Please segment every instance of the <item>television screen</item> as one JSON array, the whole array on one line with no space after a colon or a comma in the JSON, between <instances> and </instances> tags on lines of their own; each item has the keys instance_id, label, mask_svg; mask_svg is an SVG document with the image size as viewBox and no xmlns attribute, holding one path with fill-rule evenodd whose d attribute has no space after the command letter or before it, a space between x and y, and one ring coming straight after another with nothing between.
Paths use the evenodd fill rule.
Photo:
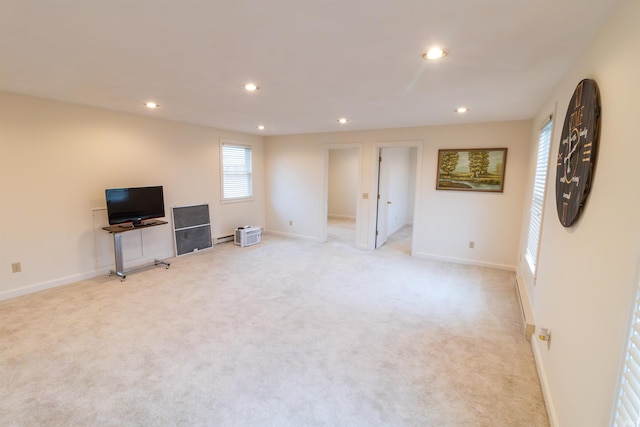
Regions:
<instances>
[{"instance_id":1,"label":"television screen","mask_svg":"<svg viewBox=\"0 0 640 427\"><path fill-rule=\"evenodd\" d=\"M143 220L164 217L165 215L163 193L163 186L155 186L151 187L105 189L109 225L131 222L135 225L140 225Z\"/></svg>"}]
</instances>

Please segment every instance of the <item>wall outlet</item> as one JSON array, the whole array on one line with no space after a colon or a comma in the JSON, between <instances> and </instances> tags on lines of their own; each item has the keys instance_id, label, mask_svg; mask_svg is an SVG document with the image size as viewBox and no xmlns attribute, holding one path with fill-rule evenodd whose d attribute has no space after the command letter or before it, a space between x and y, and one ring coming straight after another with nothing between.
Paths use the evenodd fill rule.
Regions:
<instances>
[{"instance_id":1,"label":"wall outlet","mask_svg":"<svg viewBox=\"0 0 640 427\"><path fill-rule=\"evenodd\" d=\"M15 273L21 272L21 264L20 262L16 262L11 264L12 268L12 272Z\"/></svg>"},{"instance_id":2,"label":"wall outlet","mask_svg":"<svg viewBox=\"0 0 640 427\"><path fill-rule=\"evenodd\" d=\"M467 246L471 249L474 249L475 247L475 242L473 241L469 241L469 245Z\"/></svg>"}]
</instances>

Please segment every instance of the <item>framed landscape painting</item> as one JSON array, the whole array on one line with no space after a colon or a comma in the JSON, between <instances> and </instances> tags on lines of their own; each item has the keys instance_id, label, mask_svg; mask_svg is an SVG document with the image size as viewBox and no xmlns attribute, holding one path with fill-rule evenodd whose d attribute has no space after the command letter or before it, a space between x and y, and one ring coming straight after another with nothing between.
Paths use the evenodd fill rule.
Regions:
<instances>
[{"instance_id":1,"label":"framed landscape painting","mask_svg":"<svg viewBox=\"0 0 640 427\"><path fill-rule=\"evenodd\" d=\"M472 191L491 192L503 192L507 153L507 148L490 148L488 149L441 149L438 153L438 164L436 190Z\"/></svg>"}]
</instances>

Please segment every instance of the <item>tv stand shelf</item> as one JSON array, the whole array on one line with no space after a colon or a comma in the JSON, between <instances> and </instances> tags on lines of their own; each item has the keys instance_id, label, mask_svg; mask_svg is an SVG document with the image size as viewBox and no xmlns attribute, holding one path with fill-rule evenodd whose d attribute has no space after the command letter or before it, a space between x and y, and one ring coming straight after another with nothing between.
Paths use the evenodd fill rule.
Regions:
<instances>
[{"instance_id":1,"label":"tv stand shelf","mask_svg":"<svg viewBox=\"0 0 640 427\"><path fill-rule=\"evenodd\" d=\"M122 234L129 231L139 230L145 228L168 224L166 221L154 220L156 221L149 221L140 224L123 226L118 225L102 227L103 230L107 231L113 235L114 241L115 265L116 269L110 271L109 275L111 276L116 275L120 277L122 282L125 282L127 274L146 269L152 266L163 265L168 269L170 267L170 263L160 260L155 259L153 265L139 267L125 271L124 267L122 251Z\"/></svg>"}]
</instances>

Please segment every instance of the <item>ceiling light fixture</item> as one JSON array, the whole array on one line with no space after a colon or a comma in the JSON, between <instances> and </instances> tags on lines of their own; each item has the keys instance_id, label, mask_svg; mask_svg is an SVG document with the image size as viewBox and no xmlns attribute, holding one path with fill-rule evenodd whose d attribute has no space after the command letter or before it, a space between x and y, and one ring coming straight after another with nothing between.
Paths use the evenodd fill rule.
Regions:
<instances>
[{"instance_id":1,"label":"ceiling light fixture","mask_svg":"<svg viewBox=\"0 0 640 427\"><path fill-rule=\"evenodd\" d=\"M430 49L425 53L422 56L423 60L433 60L440 59L446 56L448 53L447 51L442 49L442 48L435 47Z\"/></svg>"},{"instance_id":2,"label":"ceiling light fixture","mask_svg":"<svg viewBox=\"0 0 640 427\"><path fill-rule=\"evenodd\" d=\"M457 107L454 111L458 113L464 113L469 111L468 108L464 107L459 107L458 109Z\"/></svg>"},{"instance_id":3,"label":"ceiling light fixture","mask_svg":"<svg viewBox=\"0 0 640 427\"><path fill-rule=\"evenodd\" d=\"M243 86L243 87L246 91L253 92L259 89L259 88L256 84L252 83L248 83L244 85Z\"/></svg>"},{"instance_id":4,"label":"ceiling light fixture","mask_svg":"<svg viewBox=\"0 0 640 427\"><path fill-rule=\"evenodd\" d=\"M260 130L264 130L265 128L265 126L263 125L259 125L256 127Z\"/></svg>"},{"instance_id":5,"label":"ceiling light fixture","mask_svg":"<svg viewBox=\"0 0 640 427\"><path fill-rule=\"evenodd\" d=\"M349 120L346 118L342 118L338 119L338 121L340 124L344 124L348 123Z\"/></svg>"},{"instance_id":6,"label":"ceiling light fixture","mask_svg":"<svg viewBox=\"0 0 640 427\"><path fill-rule=\"evenodd\" d=\"M154 102L149 101L144 104L147 108L152 109L158 108L159 106L160 105Z\"/></svg>"}]
</instances>

